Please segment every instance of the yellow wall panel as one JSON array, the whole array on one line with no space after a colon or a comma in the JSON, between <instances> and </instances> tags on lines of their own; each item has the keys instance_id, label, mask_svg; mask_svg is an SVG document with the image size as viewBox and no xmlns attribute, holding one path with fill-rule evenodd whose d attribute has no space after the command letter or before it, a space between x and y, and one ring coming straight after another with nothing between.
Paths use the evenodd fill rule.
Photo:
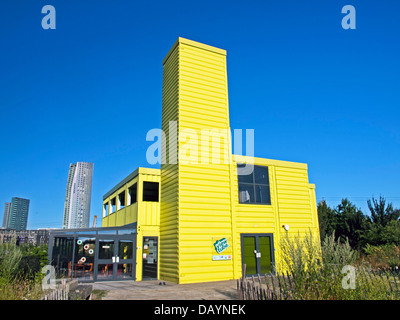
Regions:
<instances>
[{"instance_id":1,"label":"yellow wall panel","mask_svg":"<svg viewBox=\"0 0 400 320\"><path fill-rule=\"evenodd\" d=\"M163 62L163 82L162 105L162 129L166 136L168 147L162 149L162 157L167 159L168 164L161 164L160 227L160 244L159 275L161 279L174 282L178 282L179 276L179 241L178 232L179 228L178 209L178 164L175 164L175 159L170 160L172 151L177 152L175 148L169 146L170 139L176 141L178 137L173 135L170 131L170 121L178 122L179 104L179 46L177 41L166 57ZM179 130L177 122L177 130Z\"/></svg>"}]
</instances>

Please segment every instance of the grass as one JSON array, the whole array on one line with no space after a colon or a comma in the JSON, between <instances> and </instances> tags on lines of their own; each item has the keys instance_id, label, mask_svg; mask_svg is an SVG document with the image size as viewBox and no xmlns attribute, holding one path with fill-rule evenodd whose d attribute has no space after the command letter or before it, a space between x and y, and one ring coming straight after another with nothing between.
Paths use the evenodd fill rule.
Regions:
<instances>
[{"instance_id":1,"label":"grass","mask_svg":"<svg viewBox=\"0 0 400 320\"><path fill-rule=\"evenodd\" d=\"M95 289L96 290L92 290L92 296L91 300L102 300L102 298L106 296L108 292L107 290L103 290Z\"/></svg>"},{"instance_id":2,"label":"grass","mask_svg":"<svg viewBox=\"0 0 400 320\"><path fill-rule=\"evenodd\" d=\"M399 274L390 269L374 271L368 263L359 264L359 256L357 251L353 250L347 242L335 241L334 235L325 238L321 246L310 232L303 237L297 236L292 238L286 237L282 239L281 247L282 251L282 265L279 269L287 271L276 274L275 279L271 278L270 286L271 288L274 280L279 285L274 287L276 291L275 296L283 299L308 300L399 300L400 281Z\"/></svg>"},{"instance_id":3,"label":"grass","mask_svg":"<svg viewBox=\"0 0 400 320\"><path fill-rule=\"evenodd\" d=\"M21 248L15 244L15 240L10 242L12 243L0 244L0 300L36 300L41 298L43 294L41 284L42 274L33 274L30 272L27 273L19 267L23 256Z\"/></svg>"}]
</instances>

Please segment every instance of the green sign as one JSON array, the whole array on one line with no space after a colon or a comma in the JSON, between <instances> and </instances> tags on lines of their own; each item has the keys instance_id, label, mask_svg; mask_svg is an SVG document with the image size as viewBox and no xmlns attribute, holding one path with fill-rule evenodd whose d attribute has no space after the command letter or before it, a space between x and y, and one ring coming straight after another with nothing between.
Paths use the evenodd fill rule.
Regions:
<instances>
[{"instance_id":1,"label":"green sign","mask_svg":"<svg viewBox=\"0 0 400 320\"><path fill-rule=\"evenodd\" d=\"M218 254L219 254L229 247L229 245L226 238L222 238L222 239L216 241L214 244L215 249Z\"/></svg>"}]
</instances>

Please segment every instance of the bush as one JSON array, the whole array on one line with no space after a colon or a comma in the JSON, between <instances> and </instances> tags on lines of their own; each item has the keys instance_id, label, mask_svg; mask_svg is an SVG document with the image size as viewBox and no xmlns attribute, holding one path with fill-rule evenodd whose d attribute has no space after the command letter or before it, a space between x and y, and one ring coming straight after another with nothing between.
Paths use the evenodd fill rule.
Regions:
<instances>
[{"instance_id":1,"label":"bush","mask_svg":"<svg viewBox=\"0 0 400 320\"><path fill-rule=\"evenodd\" d=\"M364 248L364 252L366 255L366 262L370 264L372 268L377 268L384 269L388 268L397 269L400 265L400 249L397 245L393 244L387 244L379 246L374 246L367 244Z\"/></svg>"},{"instance_id":2,"label":"bush","mask_svg":"<svg viewBox=\"0 0 400 320\"><path fill-rule=\"evenodd\" d=\"M41 281L44 275L41 273L41 269L47 262L47 250L45 246L39 247L28 245L17 246L15 241L11 241L10 243L0 244L0 300L39 299L42 293L41 286Z\"/></svg>"},{"instance_id":3,"label":"bush","mask_svg":"<svg viewBox=\"0 0 400 320\"><path fill-rule=\"evenodd\" d=\"M18 275L19 267L22 256L21 250L15 244L15 240L10 243L0 244L0 283L9 283L15 279Z\"/></svg>"},{"instance_id":4,"label":"bush","mask_svg":"<svg viewBox=\"0 0 400 320\"><path fill-rule=\"evenodd\" d=\"M399 299L399 293L400 283L398 275L385 271L377 273L367 269L354 266L358 255L356 251L351 248L348 242L335 241L335 234L325 237L321 248L310 233L301 239L285 237L282 241L282 260L287 267L288 272L284 275L278 276L280 294L287 299L320 299L324 300L377 299ZM344 266L353 271L353 289L345 285L350 277L345 272ZM376 248L368 247L367 252L376 252ZM322 263L319 263L319 257L322 257ZM385 252L381 247L378 252Z\"/></svg>"},{"instance_id":5,"label":"bush","mask_svg":"<svg viewBox=\"0 0 400 320\"><path fill-rule=\"evenodd\" d=\"M339 237L335 242L335 231L330 236L326 236L322 243L322 260L325 265L338 266L342 267L345 265L353 265L358 257L358 252L352 249L347 238L344 242L341 242Z\"/></svg>"}]
</instances>

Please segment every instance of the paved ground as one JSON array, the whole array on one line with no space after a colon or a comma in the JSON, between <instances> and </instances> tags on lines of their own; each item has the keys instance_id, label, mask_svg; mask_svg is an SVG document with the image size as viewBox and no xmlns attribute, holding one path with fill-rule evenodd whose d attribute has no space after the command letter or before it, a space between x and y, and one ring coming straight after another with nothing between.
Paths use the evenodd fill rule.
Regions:
<instances>
[{"instance_id":1,"label":"paved ground","mask_svg":"<svg viewBox=\"0 0 400 320\"><path fill-rule=\"evenodd\" d=\"M126 281L104 282L98 282L93 284L93 290L106 290L107 294L101 300L237 300L236 280L223 281L191 284L177 284L166 282L166 285L159 285L160 280L150 280L148 281Z\"/></svg>"}]
</instances>

